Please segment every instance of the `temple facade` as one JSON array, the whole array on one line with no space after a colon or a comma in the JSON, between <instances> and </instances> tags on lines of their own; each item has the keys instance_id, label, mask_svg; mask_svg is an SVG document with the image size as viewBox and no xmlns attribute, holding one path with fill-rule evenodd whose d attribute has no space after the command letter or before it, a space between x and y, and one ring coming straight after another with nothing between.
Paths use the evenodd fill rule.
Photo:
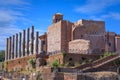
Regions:
<instances>
[{"instance_id":1,"label":"temple facade","mask_svg":"<svg viewBox=\"0 0 120 80\"><path fill-rule=\"evenodd\" d=\"M64 15L60 13L56 13L54 16L53 14L52 23L49 27L48 25L48 30L45 34L41 35L39 35L39 32L34 32L34 26L16 34L6 39L6 51L5 56L6 68L9 71L13 69L23 68L26 69L28 63L27 63L30 58L38 58L38 55L42 55L48 56L43 59L47 61L45 62L52 61L53 61L51 55L59 54L63 52L65 52L68 54L72 53L81 54L87 54L91 55L96 54L101 54L105 52L113 52L120 53L120 36L117 34L113 32L107 32L105 29L105 22L103 21L85 20L80 20L76 22L71 22L67 20L64 20L63 16ZM61 60L61 57L59 56L60 57L59 60Z\"/></svg>"}]
</instances>

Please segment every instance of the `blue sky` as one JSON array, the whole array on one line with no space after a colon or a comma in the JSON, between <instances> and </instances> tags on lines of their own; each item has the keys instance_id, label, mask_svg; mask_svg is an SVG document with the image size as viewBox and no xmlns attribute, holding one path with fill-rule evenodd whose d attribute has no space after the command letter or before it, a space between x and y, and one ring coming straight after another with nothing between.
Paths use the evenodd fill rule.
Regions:
<instances>
[{"instance_id":1,"label":"blue sky","mask_svg":"<svg viewBox=\"0 0 120 80\"><path fill-rule=\"evenodd\" d=\"M32 26L33 25L35 26L35 30L40 32L40 34L42 34L47 31L47 27L52 24L52 15L58 12L64 14L64 19L73 22L79 21L77 20L81 19L102 20L106 22L106 30L109 31L115 32L119 34L120 34L120 0L0 0L0 50L4 50L5 48L5 46L6 38L15 34L16 33L21 32L22 30Z\"/></svg>"}]
</instances>

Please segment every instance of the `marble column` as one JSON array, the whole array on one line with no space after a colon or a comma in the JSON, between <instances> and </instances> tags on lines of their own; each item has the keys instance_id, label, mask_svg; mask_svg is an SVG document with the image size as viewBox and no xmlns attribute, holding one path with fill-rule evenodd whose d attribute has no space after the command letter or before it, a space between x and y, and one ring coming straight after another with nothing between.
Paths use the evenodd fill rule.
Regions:
<instances>
[{"instance_id":1,"label":"marble column","mask_svg":"<svg viewBox=\"0 0 120 80\"><path fill-rule=\"evenodd\" d=\"M6 48L5 57L5 61L9 60L8 59L8 37L6 40Z\"/></svg>"},{"instance_id":2,"label":"marble column","mask_svg":"<svg viewBox=\"0 0 120 80\"><path fill-rule=\"evenodd\" d=\"M10 46L9 51L9 58L11 61L11 46L12 48L11 43L12 41L10 36L9 40L10 38L9 44L9 48Z\"/></svg>"},{"instance_id":3,"label":"marble column","mask_svg":"<svg viewBox=\"0 0 120 80\"><path fill-rule=\"evenodd\" d=\"M30 29L28 27L27 32L27 54L25 55L29 55L29 43L30 33Z\"/></svg>"},{"instance_id":4,"label":"marble column","mask_svg":"<svg viewBox=\"0 0 120 80\"><path fill-rule=\"evenodd\" d=\"M22 43L22 56L25 56L25 30L23 30Z\"/></svg>"},{"instance_id":5,"label":"marble column","mask_svg":"<svg viewBox=\"0 0 120 80\"><path fill-rule=\"evenodd\" d=\"M34 26L32 26L31 31L31 46L30 50L31 50L30 54L33 54L34 48Z\"/></svg>"},{"instance_id":6,"label":"marble column","mask_svg":"<svg viewBox=\"0 0 120 80\"><path fill-rule=\"evenodd\" d=\"M38 54L38 47L39 43L38 39L39 35L39 32L36 32L36 36L35 39L36 37L35 42L35 54Z\"/></svg>"},{"instance_id":7,"label":"marble column","mask_svg":"<svg viewBox=\"0 0 120 80\"><path fill-rule=\"evenodd\" d=\"M19 36L19 48L18 57L19 59L22 55L21 54L21 43L22 39L21 41L22 33L20 31Z\"/></svg>"},{"instance_id":8,"label":"marble column","mask_svg":"<svg viewBox=\"0 0 120 80\"><path fill-rule=\"evenodd\" d=\"M10 51L10 38L8 38L8 59L9 61Z\"/></svg>"},{"instance_id":9,"label":"marble column","mask_svg":"<svg viewBox=\"0 0 120 80\"><path fill-rule=\"evenodd\" d=\"M38 50L38 54L42 53L41 52L41 40L39 39L37 40L39 41L38 48L39 46Z\"/></svg>"},{"instance_id":10,"label":"marble column","mask_svg":"<svg viewBox=\"0 0 120 80\"><path fill-rule=\"evenodd\" d=\"M15 40L16 43L15 48L16 46L15 51L15 58L17 58L19 53L18 52L18 34L16 34L16 42Z\"/></svg>"},{"instance_id":11,"label":"marble column","mask_svg":"<svg viewBox=\"0 0 120 80\"><path fill-rule=\"evenodd\" d=\"M14 44L15 36L13 34L12 39L12 53L11 56L13 60L14 58Z\"/></svg>"}]
</instances>

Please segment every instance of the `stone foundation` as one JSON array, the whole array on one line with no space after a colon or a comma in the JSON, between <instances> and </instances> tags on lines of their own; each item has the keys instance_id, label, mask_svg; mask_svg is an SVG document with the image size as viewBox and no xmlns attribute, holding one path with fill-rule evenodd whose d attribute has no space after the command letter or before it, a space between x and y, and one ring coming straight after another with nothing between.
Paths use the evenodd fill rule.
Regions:
<instances>
[{"instance_id":1,"label":"stone foundation","mask_svg":"<svg viewBox=\"0 0 120 80\"><path fill-rule=\"evenodd\" d=\"M27 56L20 58L12 60L7 61L5 65L5 69L8 71L10 71L15 70L13 71L20 70L26 70L28 62L29 59L32 58L36 58L36 55L30 55L32 56Z\"/></svg>"}]
</instances>

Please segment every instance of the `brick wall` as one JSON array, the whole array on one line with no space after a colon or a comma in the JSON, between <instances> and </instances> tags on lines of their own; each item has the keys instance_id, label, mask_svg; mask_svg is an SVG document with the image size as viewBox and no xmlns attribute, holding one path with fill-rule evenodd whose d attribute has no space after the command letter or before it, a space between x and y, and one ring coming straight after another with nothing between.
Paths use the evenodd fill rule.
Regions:
<instances>
[{"instance_id":1,"label":"brick wall","mask_svg":"<svg viewBox=\"0 0 120 80\"><path fill-rule=\"evenodd\" d=\"M93 53L103 53L105 50L105 42L106 44L104 35L87 35L85 38L85 39L90 41L90 46L92 54Z\"/></svg>"},{"instance_id":2,"label":"brick wall","mask_svg":"<svg viewBox=\"0 0 120 80\"><path fill-rule=\"evenodd\" d=\"M84 38L84 37L87 33L89 35L94 34L98 34L106 32L105 31L105 23L103 21L99 21L85 20L81 20L76 23L74 23L72 31L73 31L73 39L79 39Z\"/></svg>"},{"instance_id":3,"label":"brick wall","mask_svg":"<svg viewBox=\"0 0 120 80\"><path fill-rule=\"evenodd\" d=\"M49 52L60 51L61 49L61 21L60 21L56 23L55 23L48 27L47 38L48 46L47 44L48 49L47 47L47 52Z\"/></svg>"},{"instance_id":4,"label":"brick wall","mask_svg":"<svg viewBox=\"0 0 120 80\"><path fill-rule=\"evenodd\" d=\"M116 35L115 40L116 50L120 55L120 37L117 37Z\"/></svg>"},{"instance_id":5,"label":"brick wall","mask_svg":"<svg viewBox=\"0 0 120 80\"><path fill-rule=\"evenodd\" d=\"M70 41L69 44L69 52L71 53L75 53L86 54L87 52L86 53L82 51L88 51L90 48L90 42L91 41L82 39L78 39L76 40Z\"/></svg>"},{"instance_id":6,"label":"brick wall","mask_svg":"<svg viewBox=\"0 0 120 80\"><path fill-rule=\"evenodd\" d=\"M93 30L96 25L97 29L95 30L100 30L97 32L101 32L99 33L104 32L105 32L105 22L104 21L100 21L88 20L82 20L82 24L87 27L91 27L92 28L93 26Z\"/></svg>"},{"instance_id":7,"label":"brick wall","mask_svg":"<svg viewBox=\"0 0 120 80\"><path fill-rule=\"evenodd\" d=\"M71 39L71 35L72 25L74 25L70 22L63 20L62 20L58 22L53 24L50 26L48 28L47 37L48 35L47 39L48 45L48 50L47 48L48 52L61 51L67 51L68 49L68 43Z\"/></svg>"},{"instance_id":8,"label":"brick wall","mask_svg":"<svg viewBox=\"0 0 120 80\"><path fill-rule=\"evenodd\" d=\"M78 39L85 39L90 41L90 45L91 49L90 51L94 53L96 52L96 53L100 52L104 52L105 50L105 35L104 37L105 29L105 23L103 21L99 21L85 20L81 20L75 23L74 24L72 29L73 39L73 40ZM113 38L111 38L111 42L113 43ZM99 46L98 44L99 41ZM111 48L110 50L112 50Z\"/></svg>"},{"instance_id":9,"label":"brick wall","mask_svg":"<svg viewBox=\"0 0 120 80\"><path fill-rule=\"evenodd\" d=\"M70 60L72 57L72 61L75 65L75 63L79 63L80 64L85 61L87 63L89 63L89 59L90 60L94 61L100 58L100 55L98 54L79 54L73 53L69 53L65 55L67 56L64 57L65 63L67 63L72 62ZM83 59L84 59L84 60L83 61Z\"/></svg>"},{"instance_id":10,"label":"brick wall","mask_svg":"<svg viewBox=\"0 0 120 80\"><path fill-rule=\"evenodd\" d=\"M68 52L69 42L70 40L71 42L72 36L72 25L74 24L68 21L63 20L61 26L61 50L64 51Z\"/></svg>"},{"instance_id":11,"label":"brick wall","mask_svg":"<svg viewBox=\"0 0 120 80\"><path fill-rule=\"evenodd\" d=\"M57 53L59 54L50 55L47 60L47 63L51 65L55 60L58 60L59 64L63 64L63 57L62 53Z\"/></svg>"},{"instance_id":12,"label":"brick wall","mask_svg":"<svg viewBox=\"0 0 120 80\"><path fill-rule=\"evenodd\" d=\"M115 33L111 32L107 33L109 34L108 43L108 51L113 52L115 52Z\"/></svg>"},{"instance_id":13,"label":"brick wall","mask_svg":"<svg viewBox=\"0 0 120 80\"><path fill-rule=\"evenodd\" d=\"M6 64L5 68L9 71L13 70L14 68L14 72L16 70L21 70L19 69L26 70L26 67L28 63L28 60L31 58L35 58L37 56L33 55L30 55L32 56L22 57L24 58L20 58L13 60L8 60L10 61L6 62Z\"/></svg>"}]
</instances>

